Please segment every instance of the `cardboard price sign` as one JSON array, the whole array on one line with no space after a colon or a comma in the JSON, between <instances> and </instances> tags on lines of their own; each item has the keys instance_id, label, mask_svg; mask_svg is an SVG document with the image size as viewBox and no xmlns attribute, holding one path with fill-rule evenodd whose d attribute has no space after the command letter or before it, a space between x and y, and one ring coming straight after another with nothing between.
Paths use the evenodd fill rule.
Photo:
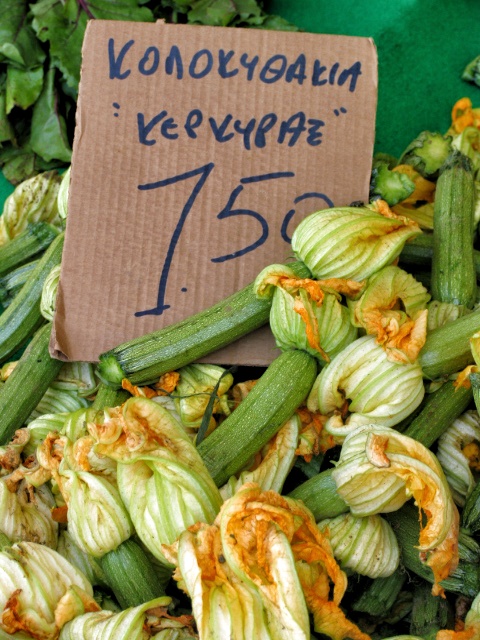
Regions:
<instances>
[{"instance_id":1,"label":"cardboard price sign","mask_svg":"<svg viewBox=\"0 0 480 640\"><path fill-rule=\"evenodd\" d=\"M371 39L243 29L91 20L85 36L72 165L68 218L51 353L71 360L96 361L101 353L129 339L178 321L209 306L251 282L264 266L291 258L290 237L299 220L315 210L367 199L374 138L377 78L376 50ZM277 355L268 327L205 359L226 364L266 365Z\"/></svg>"}]
</instances>

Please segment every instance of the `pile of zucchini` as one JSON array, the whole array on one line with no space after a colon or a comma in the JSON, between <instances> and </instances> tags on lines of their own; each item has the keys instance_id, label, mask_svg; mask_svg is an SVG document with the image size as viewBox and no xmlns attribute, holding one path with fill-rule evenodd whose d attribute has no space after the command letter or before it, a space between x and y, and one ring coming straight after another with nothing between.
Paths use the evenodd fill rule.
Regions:
<instances>
[{"instance_id":1,"label":"pile of zucchini","mask_svg":"<svg viewBox=\"0 0 480 640\"><path fill-rule=\"evenodd\" d=\"M90 437L84 471L100 459L117 468L107 483L115 502L117 475L123 502L113 519L126 508L123 536L92 559L77 550L67 558L93 585L91 592L76 576L73 613L61 630L58 609L44 629L44 638L155 638L159 640L248 638L234 623L238 612L218 596L200 605L181 579L180 549L188 542L181 530L157 548L148 538L159 537L181 516L195 534L223 518L245 479L284 496L289 505L302 504L330 541L336 559L349 578L340 609L350 625L331 631L312 604L313 628L300 637L361 638L467 638L454 632L464 627L472 638L480 636L477 596L480 592L480 380L476 341L480 332L478 222L480 211L477 187L480 159L474 131L453 131L446 135L423 132L398 159L383 155L374 158L369 203L315 213L299 225L291 245L299 261L267 268L256 281L216 305L177 324L122 344L102 355L95 371L90 367L84 392L75 391L76 408L70 411L61 398L68 385L63 363L49 356L51 324L41 307L51 272L61 264L64 220L49 200L49 214L30 216L0 247L0 483L9 478L11 494L23 481L31 495L41 487L40 475L48 470L50 508L61 534L81 537L65 479L78 470L76 449ZM226 370L209 386L181 395L182 377L205 374L191 364L269 322L282 351L240 401L225 391L225 414L213 420ZM408 477L406 500L373 512L362 511L343 487L342 470L362 433L366 435L367 464L379 469L404 464L398 477ZM418 519L423 504L414 485L428 467L461 522L452 544L457 558L445 573L434 574L426 558L437 549L419 553L420 540L432 514L427 507ZM412 313L407 293L385 302L380 334L374 334L358 315L367 306L366 291L379 282L380 273L404 274L421 285L424 302ZM10 592L0 590L4 610L0 622L0 637L34 638L17 601L26 581L15 582L12 568ZM162 482L158 456L168 473L171 490L157 488L142 523L143 495L127 499L126 479L136 465ZM277 456L276 484L252 474L287 424L297 434L288 465ZM35 538L31 531L14 538L0 519L0 582L20 556L33 554ZM396 321L424 323L425 337L413 359L395 342L386 360L389 341L378 336ZM319 315L320 303L312 291L334 310L339 305L352 323L341 346L320 349L312 336L304 348L306 325L321 341L338 320ZM136 435L139 451L150 439L141 429L157 420L154 452L162 435L161 453L135 459L133 449L115 451L110 423L125 429L118 450ZM348 275L350 228L354 244L363 242L370 224L378 238L363 265ZM179 401L199 394L207 397L193 427L188 425ZM200 502L210 521L190 522L188 511L195 501L176 502L174 486ZM379 569L379 560L370 557L376 546L383 560L390 554L388 535L399 549L394 569ZM270 622L259 626L259 638L288 639L291 633ZM323 429L307 431L301 417L307 413L319 419ZM241 386L253 371L240 368L232 376ZM172 389L161 387L174 371L181 379ZM211 606L209 629L197 612ZM359 283L355 293L346 293L345 279ZM359 464L344 486L367 468ZM222 551L215 562L230 566ZM328 263L337 250L339 268ZM85 502L84 516L98 508ZM64 198L68 175L61 185L60 198ZM298 307L309 320L300 323ZM83 624L83 615L97 616Z\"/></svg>"}]
</instances>

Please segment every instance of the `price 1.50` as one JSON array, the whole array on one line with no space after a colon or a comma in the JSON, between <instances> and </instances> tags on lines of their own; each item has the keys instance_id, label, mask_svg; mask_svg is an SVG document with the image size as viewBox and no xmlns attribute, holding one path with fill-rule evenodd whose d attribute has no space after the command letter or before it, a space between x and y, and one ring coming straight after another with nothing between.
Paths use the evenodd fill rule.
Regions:
<instances>
[{"instance_id":1,"label":"price 1.50","mask_svg":"<svg viewBox=\"0 0 480 640\"><path fill-rule=\"evenodd\" d=\"M195 179L193 188L181 211L168 246L160 277L158 290L157 303L154 308L135 312L135 316L156 315L161 315L172 306L165 302L166 289L176 247L187 219L199 194L207 181L215 166L212 162L178 175L154 182L137 185L139 190L144 191L167 187L183 181ZM238 198L245 188L253 189L255 185L267 181L293 178L295 174L290 171L280 171L270 173L245 177L241 178L238 185L232 191L223 209L217 214L217 218L221 220L235 216L246 216L249 222L255 220L259 227L259 236L254 242L231 253L211 258L212 262L219 263L238 258L257 249L265 243L269 235L269 226L265 217L256 211L236 206ZM334 203L326 194L314 191L310 191L297 196L293 201L293 206L306 199L318 199L323 201L322 206L333 207ZM280 227L281 236L286 243L290 243L291 239L288 234L288 226L296 212L295 208L291 208L285 215Z\"/></svg>"}]
</instances>

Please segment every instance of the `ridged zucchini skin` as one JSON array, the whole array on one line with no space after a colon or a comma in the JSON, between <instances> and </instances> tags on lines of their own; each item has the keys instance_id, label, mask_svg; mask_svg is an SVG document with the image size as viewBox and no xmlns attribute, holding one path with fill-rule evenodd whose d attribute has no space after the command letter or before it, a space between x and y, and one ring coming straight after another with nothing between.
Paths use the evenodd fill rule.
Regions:
<instances>
[{"instance_id":1,"label":"ridged zucchini skin","mask_svg":"<svg viewBox=\"0 0 480 640\"><path fill-rule=\"evenodd\" d=\"M447 381L441 388L427 396L421 412L417 415L404 432L404 435L413 438L428 448L450 427L454 420L460 416L467 408L473 399L472 389L462 387L456 388L452 381Z\"/></svg>"},{"instance_id":2,"label":"ridged zucchini skin","mask_svg":"<svg viewBox=\"0 0 480 640\"><path fill-rule=\"evenodd\" d=\"M143 550L134 540L129 539L99 559L100 564L107 581L122 609L137 606L161 596L165 595L165 586L169 579L171 572L166 568L163 576L158 574Z\"/></svg>"},{"instance_id":3,"label":"ridged zucchini skin","mask_svg":"<svg viewBox=\"0 0 480 640\"><path fill-rule=\"evenodd\" d=\"M303 351L291 350L281 354L273 361L244 400L197 448L217 486L221 486L233 475L244 468L253 455L260 450L292 415L308 395L317 375L317 364L315 358Z\"/></svg>"},{"instance_id":4,"label":"ridged zucchini skin","mask_svg":"<svg viewBox=\"0 0 480 640\"><path fill-rule=\"evenodd\" d=\"M44 282L53 267L60 263L62 254L64 235L63 233L57 236L46 251L35 268L30 274L27 280L13 301L0 316L0 363L5 361L21 347L41 324L45 321L40 311L40 301Z\"/></svg>"},{"instance_id":5,"label":"ridged zucchini skin","mask_svg":"<svg viewBox=\"0 0 480 640\"><path fill-rule=\"evenodd\" d=\"M395 512L383 514L392 527L401 548L401 562L407 570L411 571L431 583L434 581L432 569L420 561L419 552L417 548L420 530L418 509L410 502ZM477 562L471 562L471 553L468 536L461 533L459 541L459 553L460 561L456 570L446 579L440 583L444 590L462 594L470 598L474 598L480 590L480 567L477 556Z\"/></svg>"},{"instance_id":6,"label":"ridged zucchini skin","mask_svg":"<svg viewBox=\"0 0 480 640\"><path fill-rule=\"evenodd\" d=\"M302 501L313 514L317 522L326 518L332 518L349 511L349 507L337 492L336 485L332 476L333 469L328 469L318 474L295 488L292 492L288 494L288 497Z\"/></svg>"},{"instance_id":7,"label":"ridged zucchini skin","mask_svg":"<svg viewBox=\"0 0 480 640\"><path fill-rule=\"evenodd\" d=\"M180 322L122 344L100 356L97 372L102 381L113 386L120 386L123 378L127 378L134 384L147 384L155 381L163 374L193 362L229 344L268 323L271 304L270 299L257 299L251 284L204 311L191 316ZM300 277L307 277L310 273L303 263L291 263L290 267L295 270Z\"/></svg>"},{"instance_id":8,"label":"ridged zucchini skin","mask_svg":"<svg viewBox=\"0 0 480 640\"><path fill-rule=\"evenodd\" d=\"M44 394L50 384L56 377L63 363L50 357L49 352L49 343L51 331L51 323L48 323L38 330L17 364L14 370L0 389L0 445L8 443L17 429L21 428Z\"/></svg>"},{"instance_id":9,"label":"ridged zucchini skin","mask_svg":"<svg viewBox=\"0 0 480 640\"><path fill-rule=\"evenodd\" d=\"M13 239L0 247L0 276L2 276L18 266L30 260L48 247L59 232L55 227L47 223L39 221L28 225L26 229Z\"/></svg>"},{"instance_id":10,"label":"ridged zucchini skin","mask_svg":"<svg viewBox=\"0 0 480 640\"><path fill-rule=\"evenodd\" d=\"M480 308L474 311L428 333L425 344L419 355L418 361L422 369L424 377L433 380L450 375L460 371L468 365L474 363L469 340L474 333L480 331Z\"/></svg>"},{"instance_id":11,"label":"ridged zucchini skin","mask_svg":"<svg viewBox=\"0 0 480 640\"><path fill-rule=\"evenodd\" d=\"M434 223L431 291L433 299L473 308L475 302L477 286L473 243L474 237L475 184L471 160L456 150L449 156L442 169L437 182L434 206Z\"/></svg>"}]
</instances>

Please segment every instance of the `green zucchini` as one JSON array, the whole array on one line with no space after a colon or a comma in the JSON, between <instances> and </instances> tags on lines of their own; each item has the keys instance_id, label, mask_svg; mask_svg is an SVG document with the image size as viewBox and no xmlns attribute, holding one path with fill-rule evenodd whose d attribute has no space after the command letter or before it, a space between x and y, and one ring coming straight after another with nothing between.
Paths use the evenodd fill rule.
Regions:
<instances>
[{"instance_id":1,"label":"green zucchini","mask_svg":"<svg viewBox=\"0 0 480 640\"><path fill-rule=\"evenodd\" d=\"M458 151L454 151L449 157L442 168L437 184L434 206L434 223L431 289L433 299L472 308L475 302L477 289L473 242L474 236L475 185L473 169L470 160Z\"/></svg>"},{"instance_id":2,"label":"green zucchini","mask_svg":"<svg viewBox=\"0 0 480 640\"><path fill-rule=\"evenodd\" d=\"M365 589L359 598L352 605L353 610L366 613L372 616L381 617L385 617L396 602L402 588L407 578L406 574L402 569L398 568L394 573L387 577L374 579L367 589Z\"/></svg>"},{"instance_id":3,"label":"green zucchini","mask_svg":"<svg viewBox=\"0 0 480 640\"><path fill-rule=\"evenodd\" d=\"M0 276L2 276L18 266L30 260L48 247L59 232L54 226L44 222L36 222L28 225L26 229L13 239L0 247Z\"/></svg>"},{"instance_id":4,"label":"green zucchini","mask_svg":"<svg viewBox=\"0 0 480 640\"><path fill-rule=\"evenodd\" d=\"M233 475L245 467L254 454L259 451L291 416L308 395L317 375L316 359L302 350L285 351L273 361L247 396L233 412L198 446L198 450L204 461L206 466L217 485L221 486Z\"/></svg>"},{"instance_id":5,"label":"green zucchini","mask_svg":"<svg viewBox=\"0 0 480 640\"><path fill-rule=\"evenodd\" d=\"M460 371L474 362L469 341L470 337L480 330L480 308L428 333L425 344L419 355L418 361L422 369L424 377L433 380L444 377Z\"/></svg>"},{"instance_id":6,"label":"green zucchini","mask_svg":"<svg viewBox=\"0 0 480 640\"><path fill-rule=\"evenodd\" d=\"M130 394L122 389L115 389L103 383L100 383L96 395L95 399L92 405L92 408L99 411L105 408L118 406L122 404L130 397Z\"/></svg>"},{"instance_id":7,"label":"green zucchini","mask_svg":"<svg viewBox=\"0 0 480 640\"><path fill-rule=\"evenodd\" d=\"M462 514L462 527L472 534L477 534L480 529L480 482L477 483L469 495L467 495L466 502Z\"/></svg>"},{"instance_id":8,"label":"green zucchini","mask_svg":"<svg viewBox=\"0 0 480 640\"><path fill-rule=\"evenodd\" d=\"M8 443L13 436L16 430L22 427L26 420L37 405L51 383L56 377L63 363L50 357L49 352L49 343L52 325L48 323L38 330L17 364L15 368L6 381L0 388L0 445Z\"/></svg>"},{"instance_id":9,"label":"green zucchini","mask_svg":"<svg viewBox=\"0 0 480 640\"><path fill-rule=\"evenodd\" d=\"M39 260L37 259L21 265L10 271L2 277L0 277L0 303L4 308L8 307L27 280L31 272L37 265Z\"/></svg>"},{"instance_id":10,"label":"green zucchini","mask_svg":"<svg viewBox=\"0 0 480 640\"><path fill-rule=\"evenodd\" d=\"M313 514L317 522L326 518L332 518L349 511L349 507L342 498L338 495L335 482L332 477L333 469L328 469L318 474L295 488L292 492L288 494L288 497L302 501Z\"/></svg>"},{"instance_id":11,"label":"green zucchini","mask_svg":"<svg viewBox=\"0 0 480 640\"><path fill-rule=\"evenodd\" d=\"M433 571L426 565L421 562L419 552L417 548L420 530L418 510L410 501L398 510L384 515L391 525L395 533L401 549L402 562L406 569L416 574L429 582L433 583ZM462 594L470 598L474 598L480 590L480 574L479 553L474 554L476 561L472 563L472 539L460 531L459 540L459 552L460 562L454 572L446 579L440 583L445 590Z\"/></svg>"},{"instance_id":12,"label":"green zucchini","mask_svg":"<svg viewBox=\"0 0 480 640\"><path fill-rule=\"evenodd\" d=\"M166 570L159 575L143 550L137 543L130 539L121 544L114 550L109 552L98 560L105 575L106 580L113 592L122 609L137 606L161 596L165 595L165 587L170 578L171 572Z\"/></svg>"},{"instance_id":13,"label":"green zucchini","mask_svg":"<svg viewBox=\"0 0 480 640\"><path fill-rule=\"evenodd\" d=\"M412 438L418 441L428 448L450 427L454 420L460 416L468 407L473 397L471 388L455 387L452 381L447 381L441 388L426 397L421 412L417 415L404 432L404 435Z\"/></svg>"},{"instance_id":14,"label":"green zucchini","mask_svg":"<svg viewBox=\"0 0 480 640\"><path fill-rule=\"evenodd\" d=\"M35 268L30 274L24 285L13 301L0 317L0 362L4 362L22 346L31 336L36 329L45 321L40 311L40 302L43 285L46 278L54 266L60 263L63 248L64 234L60 233L54 240L44 254Z\"/></svg>"},{"instance_id":15,"label":"green zucchini","mask_svg":"<svg viewBox=\"0 0 480 640\"><path fill-rule=\"evenodd\" d=\"M147 384L156 381L160 376L190 363L231 343L267 323L269 318L271 299L257 299L251 284L208 309L170 326L122 344L100 356L97 373L101 380L113 386L120 386L122 379L127 377L134 385ZM309 272L303 263L291 263L290 267L301 277L307 277Z\"/></svg>"},{"instance_id":16,"label":"green zucchini","mask_svg":"<svg viewBox=\"0 0 480 640\"><path fill-rule=\"evenodd\" d=\"M453 622L453 618L447 600L431 594L431 586L424 582L419 584L414 584L413 595L413 605L411 615L411 619L410 632L412 636L417 636L422 638L435 637L439 630L453 627L448 624Z\"/></svg>"}]
</instances>

